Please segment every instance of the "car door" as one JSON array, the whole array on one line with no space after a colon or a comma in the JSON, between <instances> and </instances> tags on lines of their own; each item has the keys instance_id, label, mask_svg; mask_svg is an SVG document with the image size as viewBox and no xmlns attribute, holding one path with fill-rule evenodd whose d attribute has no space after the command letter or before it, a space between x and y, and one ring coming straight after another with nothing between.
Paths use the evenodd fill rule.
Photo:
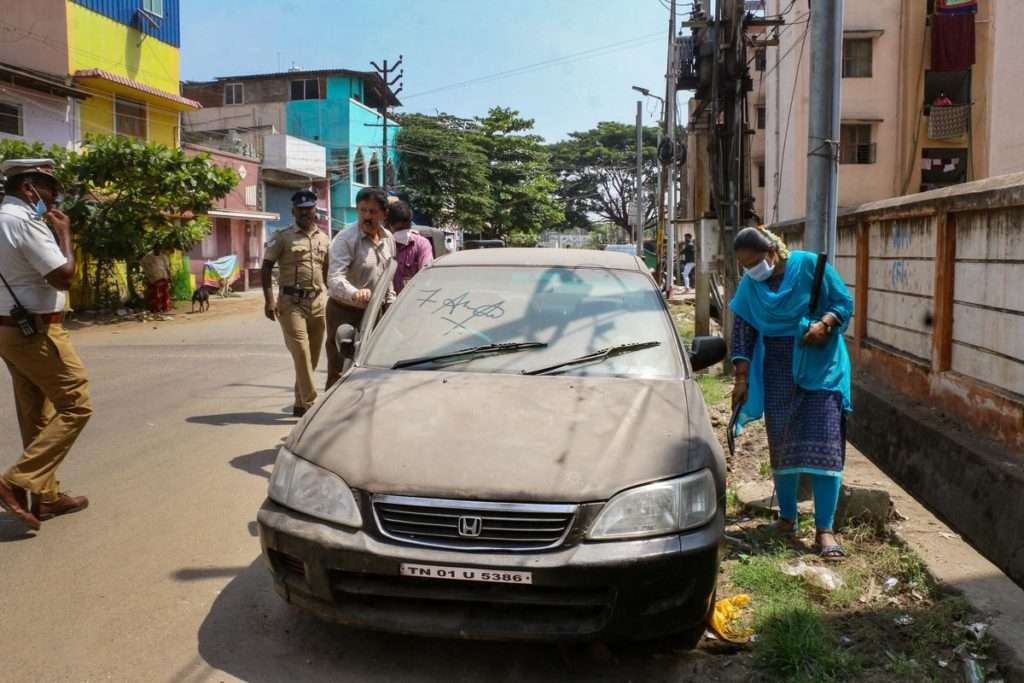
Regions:
<instances>
[{"instance_id":1,"label":"car door","mask_svg":"<svg viewBox=\"0 0 1024 683\"><path fill-rule=\"evenodd\" d=\"M361 325L356 335L355 343L356 347L355 360L357 365L361 364L365 341L369 339L384 313L384 303L397 268L397 259L392 258L388 262L382 276L374 288L369 302L363 316Z\"/></svg>"}]
</instances>

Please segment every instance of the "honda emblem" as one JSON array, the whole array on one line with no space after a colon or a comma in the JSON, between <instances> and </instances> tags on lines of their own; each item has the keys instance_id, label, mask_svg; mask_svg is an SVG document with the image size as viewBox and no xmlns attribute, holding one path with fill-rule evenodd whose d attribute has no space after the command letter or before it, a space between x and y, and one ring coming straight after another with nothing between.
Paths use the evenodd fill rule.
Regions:
<instances>
[{"instance_id":1,"label":"honda emblem","mask_svg":"<svg viewBox=\"0 0 1024 683\"><path fill-rule=\"evenodd\" d=\"M461 537L479 537L482 531L482 518L476 517L463 516L458 518L458 532Z\"/></svg>"}]
</instances>

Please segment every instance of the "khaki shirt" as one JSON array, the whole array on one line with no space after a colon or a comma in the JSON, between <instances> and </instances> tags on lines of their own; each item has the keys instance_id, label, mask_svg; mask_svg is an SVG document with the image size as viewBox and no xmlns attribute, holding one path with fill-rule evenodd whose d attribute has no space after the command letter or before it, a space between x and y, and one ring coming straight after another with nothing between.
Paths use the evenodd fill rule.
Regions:
<instances>
[{"instance_id":1,"label":"khaki shirt","mask_svg":"<svg viewBox=\"0 0 1024 683\"><path fill-rule=\"evenodd\" d=\"M328 274L329 293L332 299L352 307L365 308L367 304L355 302L354 296L361 289L373 289L384 273L389 261L396 257L396 247L394 239L390 232L381 227L381 238L377 245L363 234L358 223L353 223L335 236L330 245L330 262ZM385 298L386 304L395 300L395 294L392 284Z\"/></svg>"},{"instance_id":2,"label":"khaki shirt","mask_svg":"<svg viewBox=\"0 0 1024 683\"><path fill-rule=\"evenodd\" d=\"M321 230L315 227L309 235L295 224L274 233L265 250L264 260L278 263L279 270L279 286L284 287L300 287L306 289L325 290L323 278L323 264L328 255L330 240Z\"/></svg>"},{"instance_id":3,"label":"khaki shirt","mask_svg":"<svg viewBox=\"0 0 1024 683\"><path fill-rule=\"evenodd\" d=\"M150 254L142 258L141 265L147 283L151 284L164 280L169 280L171 276L169 257L165 254Z\"/></svg>"}]
</instances>

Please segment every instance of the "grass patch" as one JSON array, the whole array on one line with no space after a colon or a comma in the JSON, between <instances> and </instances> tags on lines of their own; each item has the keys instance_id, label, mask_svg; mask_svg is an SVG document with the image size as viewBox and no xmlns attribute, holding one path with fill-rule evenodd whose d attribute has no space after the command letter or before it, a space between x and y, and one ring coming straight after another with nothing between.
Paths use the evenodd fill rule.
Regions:
<instances>
[{"instance_id":1,"label":"grass patch","mask_svg":"<svg viewBox=\"0 0 1024 683\"><path fill-rule=\"evenodd\" d=\"M755 628L760 635L754 654L754 663L756 667L771 674L773 679L804 682L823 682L848 680L859 668L855 659L848 653L839 648L834 633L823 621L818 611L809 605L798 604L781 607L763 612L755 621Z\"/></svg>"},{"instance_id":2,"label":"grass patch","mask_svg":"<svg viewBox=\"0 0 1024 683\"><path fill-rule=\"evenodd\" d=\"M720 375L714 375L706 373L696 375L696 381L702 392L706 404L710 406L723 403L730 398L732 390L731 385L727 378Z\"/></svg>"}]
</instances>

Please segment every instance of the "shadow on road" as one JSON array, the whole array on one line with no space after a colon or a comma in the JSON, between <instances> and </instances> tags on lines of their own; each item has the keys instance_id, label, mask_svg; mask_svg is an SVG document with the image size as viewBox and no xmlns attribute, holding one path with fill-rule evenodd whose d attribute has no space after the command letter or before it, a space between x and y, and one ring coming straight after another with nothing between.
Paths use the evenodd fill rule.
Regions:
<instances>
[{"instance_id":1,"label":"shadow on road","mask_svg":"<svg viewBox=\"0 0 1024 683\"><path fill-rule=\"evenodd\" d=\"M291 426L298 420L289 413L257 412L248 412L226 413L194 416L186 418L187 422L195 424L204 424L213 426L246 425Z\"/></svg>"},{"instance_id":2,"label":"shadow on road","mask_svg":"<svg viewBox=\"0 0 1024 683\"><path fill-rule=\"evenodd\" d=\"M248 473L265 478L269 479L271 474L271 469L275 461L278 450L277 448L270 448L235 457L230 462L231 466Z\"/></svg>"},{"instance_id":3,"label":"shadow on road","mask_svg":"<svg viewBox=\"0 0 1024 683\"><path fill-rule=\"evenodd\" d=\"M5 510L0 509L0 543L15 542L34 538L35 534L30 530L19 520Z\"/></svg>"},{"instance_id":4,"label":"shadow on road","mask_svg":"<svg viewBox=\"0 0 1024 683\"><path fill-rule=\"evenodd\" d=\"M186 582L228 577L235 577L247 568L243 566L241 567L219 567L197 568L185 568L177 570L172 574L172 578L177 581Z\"/></svg>"},{"instance_id":5,"label":"shadow on road","mask_svg":"<svg viewBox=\"0 0 1024 683\"><path fill-rule=\"evenodd\" d=\"M562 681L571 680L602 681L668 681L691 680L704 675L711 655L701 652L669 652L663 655L640 654L617 655L598 645L548 645L428 639L355 630L323 622L287 605L273 592L271 576L260 558L240 572L220 593L198 631L198 651L208 665L240 679L256 683L289 680L318 681L354 680L365 681Z\"/></svg>"}]
</instances>

